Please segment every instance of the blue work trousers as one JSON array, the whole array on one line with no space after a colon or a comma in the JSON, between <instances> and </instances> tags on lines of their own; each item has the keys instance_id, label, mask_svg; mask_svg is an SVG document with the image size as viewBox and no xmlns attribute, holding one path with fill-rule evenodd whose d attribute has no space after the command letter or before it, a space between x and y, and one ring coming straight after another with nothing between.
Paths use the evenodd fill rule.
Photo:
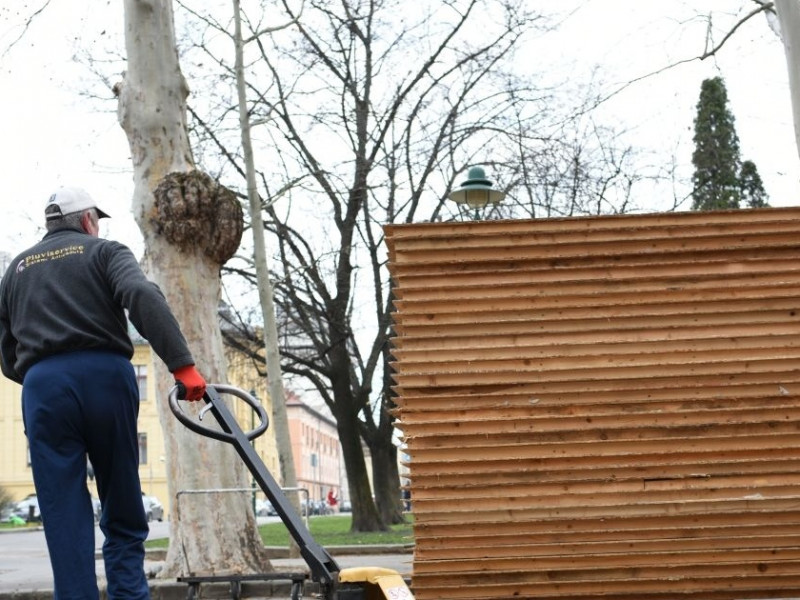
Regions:
<instances>
[{"instance_id":1,"label":"blue work trousers","mask_svg":"<svg viewBox=\"0 0 800 600\"><path fill-rule=\"evenodd\" d=\"M130 361L122 355L99 351L77 351L47 358L35 364L25 375L22 394L23 414L35 485L54 577L54 600L96 600L99 596L95 570L94 515L87 483L87 454L93 467L102 508L100 527L105 536L103 553L109 600L136 600L149 598L149 589L144 570L144 543L149 531L143 506L138 468L139 454L137 431L139 399L136 377Z\"/></svg>"}]
</instances>

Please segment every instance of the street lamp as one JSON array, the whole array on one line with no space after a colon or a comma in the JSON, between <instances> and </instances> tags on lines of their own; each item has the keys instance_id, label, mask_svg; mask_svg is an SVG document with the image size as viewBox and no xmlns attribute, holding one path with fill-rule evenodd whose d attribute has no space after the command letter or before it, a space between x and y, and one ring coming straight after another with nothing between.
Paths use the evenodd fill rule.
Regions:
<instances>
[{"instance_id":1,"label":"street lamp","mask_svg":"<svg viewBox=\"0 0 800 600\"><path fill-rule=\"evenodd\" d=\"M500 191L492 187L492 182L486 178L484 168L476 166L469 169L468 174L468 178L456 189L449 194L449 198L455 202L467 205L476 210L485 207L489 204L493 204L501 202L505 196L505 192Z\"/></svg>"}]
</instances>

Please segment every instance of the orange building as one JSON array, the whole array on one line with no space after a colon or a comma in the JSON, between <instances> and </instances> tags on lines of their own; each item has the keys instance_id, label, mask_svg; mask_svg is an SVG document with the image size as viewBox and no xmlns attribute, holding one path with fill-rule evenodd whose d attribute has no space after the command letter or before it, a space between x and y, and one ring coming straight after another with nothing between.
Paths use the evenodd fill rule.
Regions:
<instances>
[{"instance_id":1,"label":"orange building","mask_svg":"<svg viewBox=\"0 0 800 600\"><path fill-rule=\"evenodd\" d=\"M287 391L286 408L298 487L307 489L311 501L324 501L331 488L340 500L347 499L347 486L342 466L340 445L335 422L325 409L313 407L291 391Z\"/></svg>"}]
</instances>

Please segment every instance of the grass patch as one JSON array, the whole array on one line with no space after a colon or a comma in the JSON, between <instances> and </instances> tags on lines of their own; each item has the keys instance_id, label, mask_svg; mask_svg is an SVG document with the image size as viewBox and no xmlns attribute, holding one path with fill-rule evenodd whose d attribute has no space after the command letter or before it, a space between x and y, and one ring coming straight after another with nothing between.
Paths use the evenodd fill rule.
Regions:
<instances>
[{"instance_id":1,"label":"grass patch","mask_svg":"<svg viewBox=\"0 0 800 600\"><path fill-rule=\"evenodd\" d=\"M166 549L169 544L169 538L156 538L158 539L146 540L145 543L145 549Z\"/></svg>"},{"instance_id":2,"label":"grass patch","mask_svg":"<svg viewBox=\"0 0 800 600\"><path fill-rule=\"evenodd\" d=\"M21 525L17 525L7 522L2 522L0 525L0 530L14 530L23 531L27 528L32 528L41 527L41 523L33 523Z\"/></svg>"},{"instance_id":3,"label":"grass patch","mask_svg":"<svg viewBox=\"0 0 800 600\"><path fill-rule=\"evenodd\" d=\"M413 542L412 517L407 514L408 523L391 526L390 531L382 532L350 533L351 515L314 516L309 518L309 529L314 539L322 546L393 544L407 544ZM266 546L289 546L289 532L281 521L259 526L259 531ZM146 548L166 548L168 544L168 538L149 540L145 543Z\"/></svg>"},{"instance_id":4,"label":"grass patch","mask_svg":"<svg viewBox=\"0 0 800 600\"><path fill-rule=\"evenodd\" d=\"M411 543L413 534L411 520L407 515L409 523L392 526L388 532L370 532L350 533L351 515L332 515L311 517L309 521L309 529L315 540L322 546L350 545L403 544ZM282 522L265 524L258 527L265 545L272 546L288 546L289 540L289 534Z\"/></svg>"}]
</instances>

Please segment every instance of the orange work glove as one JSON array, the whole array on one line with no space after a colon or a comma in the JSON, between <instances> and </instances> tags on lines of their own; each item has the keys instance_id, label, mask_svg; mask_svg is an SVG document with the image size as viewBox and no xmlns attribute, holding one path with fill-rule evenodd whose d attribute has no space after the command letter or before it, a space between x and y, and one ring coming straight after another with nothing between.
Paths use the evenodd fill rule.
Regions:
<instances>
[{"instance_id":1,"label":"orange work glove","mask_svg":"<svg viewBox=\"0 0 800 600\"><path fill-rule=\"evenodd\" d=\"M176 383L183 388L178 394L179 399L183 399L191 401L197 401L202 399L206 390L206 381L192 364L176 369L173 373ZM185 393L181 394L182 390Z\"/></svg>"}]
</instances>

